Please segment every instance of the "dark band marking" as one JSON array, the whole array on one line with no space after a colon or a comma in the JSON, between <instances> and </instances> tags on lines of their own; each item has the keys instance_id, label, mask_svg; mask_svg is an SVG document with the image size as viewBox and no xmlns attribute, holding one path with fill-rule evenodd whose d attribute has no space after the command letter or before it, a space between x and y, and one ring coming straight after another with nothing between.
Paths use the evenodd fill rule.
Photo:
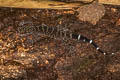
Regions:
<instances>
[{"instance_id":1,"label":"dark band marking","mask_svg":"<svg viewBox=\"0 0 120 80\"><path fill-rule=\"evenodd\" d=\"M73 33L72 34L72 38L74 39L78 39L78 36L80 35Z\"/></svg>"}]
</instances>

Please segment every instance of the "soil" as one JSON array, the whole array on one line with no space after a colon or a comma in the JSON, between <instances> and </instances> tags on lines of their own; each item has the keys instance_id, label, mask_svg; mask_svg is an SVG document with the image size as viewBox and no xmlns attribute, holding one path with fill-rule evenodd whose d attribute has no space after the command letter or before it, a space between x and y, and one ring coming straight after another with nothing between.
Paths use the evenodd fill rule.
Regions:
<instances>
[{"instance_id":1,"label":"soil","mask_svg":"<svg viewBox=\"0 0 120 80\"><path fill-rule=\"evenodd\" d=\"M81 21L78 16L79 12L74 10L74 9L63 10L47 9L30 9L18 8L0 7L0 62L0 79L3 80L119 80L120 78L120 57L120 44L120 7L118 6L104 5L105 7L105 15L94 25L87 21ZM69 39L66 40L48 37L47 35L38 35L38 33L27 34L23 35L19 34L18 29L19 27L24 26L28 26L24 24L26 23L30 23L34 25L37 25L44 24L48 26L52 26L54 27L58 26L62 28L70 30L73 32L81 34L93 40L94 40L95 43L99 45L101 49L109 53L109 54L113 52L116 54L112 55L104 55L99 52L91 45L82 41L78 41Z\"/></svg>"}]
</instances>

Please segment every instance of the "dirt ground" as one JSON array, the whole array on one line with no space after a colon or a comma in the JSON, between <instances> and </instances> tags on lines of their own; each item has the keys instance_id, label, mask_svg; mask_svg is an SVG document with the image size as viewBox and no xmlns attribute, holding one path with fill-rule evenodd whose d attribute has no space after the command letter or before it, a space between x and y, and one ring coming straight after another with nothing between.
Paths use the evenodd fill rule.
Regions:
<instances>
[{"instance_id":1,"label":"dirt ground","mask_svg":"<svg viewBox=\"0 0 120 80\"><path fill-rule=\"evenodd\" d=\"M94 25L89 22L79 20L78 15L78 11L72 10L63 10L41 9L30 9L14 8L10 8L0 7L0 62L0 79L3 80L119 80L120 78L120 45L120 7L116 6L104 5L106 11L104 16ZM30 22L33 26L36 25L44 24L50 26L55 26L53 27L59 26L62 28L68 29L76 33L82 34L83 35L93 40L105 51L109 53L115 52L114 53L116 54L112 55L105 56L99 52L91 45L82 41L70 40L66 40L48 37L47 35L38 35L38 33L29 34L21 35L17 30L18 28L22 26L27 26L24 24L28 22Z\"/></svg>"}]
</instances>

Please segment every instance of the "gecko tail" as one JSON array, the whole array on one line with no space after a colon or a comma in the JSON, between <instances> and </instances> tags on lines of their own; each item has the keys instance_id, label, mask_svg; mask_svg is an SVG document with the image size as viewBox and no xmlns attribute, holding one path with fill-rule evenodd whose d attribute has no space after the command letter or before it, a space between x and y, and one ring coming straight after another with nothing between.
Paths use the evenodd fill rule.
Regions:
<instances>
[{"instance_id":1,"label":"gecko tail","mask_svg":"<svg viewBox=\"0 0 120 80\"><path fill-rule=\"evenodd\" d=\"M78 35L78 40L83 40L81 41L87 42L93 45L96 49L96 50L105 55L109 54L105 52L101 49L100 49L98 45L93 42L93 40L91 40L84 36L80 35ZM113 55L114 55L114 53L110 53Z\"/></svg>"}]
</instances>

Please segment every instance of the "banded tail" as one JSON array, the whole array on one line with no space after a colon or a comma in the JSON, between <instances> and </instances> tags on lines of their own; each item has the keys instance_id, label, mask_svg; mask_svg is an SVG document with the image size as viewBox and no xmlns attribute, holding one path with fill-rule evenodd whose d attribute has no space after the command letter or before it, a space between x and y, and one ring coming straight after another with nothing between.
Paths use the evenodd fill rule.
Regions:
<instances>
[{"instance_id":1,"label":"banded tail","mask_svg":"<svg viewBox=\"0 0 120 80\"><path fill-rule=\"evenodd\" d=\"M80 35L77 34L73 34L77 36L75 37L79 40L83 40L81 41L87 42L93 45L96 49L98 51L101 53L103 53L105 56L107 53L100 49L99 46L96 46L98 45L94 43L93 40L91 40L79 34ZM112 55L114 54L113 52Z\"/></svg>"},{"instance_id":2,"label":"banded tail","mask_svg":"<svg viewBox=\"0 0 120 80\"><path fill-rule=\"evenodd\" d=\"M25 26L18 29L19 32L22 33L20 32L25 33L30 33L31 31L34 32L40 32L42 34L48 35L50 37L55 37L64 39L65 38L77 40L81 40L85 42L87 42L94 46L98 52L99 51L101 53L105 54L104 55L108 54L106 53L97 46L98 45L94 43L93 40L91 40L86 37L82 35L73 33L67 30L61 29L57 27L49 27L45 25L40 25L38 26L34 26L30 27L32 26L26 26L25 28ZM114 54L113 52L112 55Z\"/></svg>"}]
</instances>

